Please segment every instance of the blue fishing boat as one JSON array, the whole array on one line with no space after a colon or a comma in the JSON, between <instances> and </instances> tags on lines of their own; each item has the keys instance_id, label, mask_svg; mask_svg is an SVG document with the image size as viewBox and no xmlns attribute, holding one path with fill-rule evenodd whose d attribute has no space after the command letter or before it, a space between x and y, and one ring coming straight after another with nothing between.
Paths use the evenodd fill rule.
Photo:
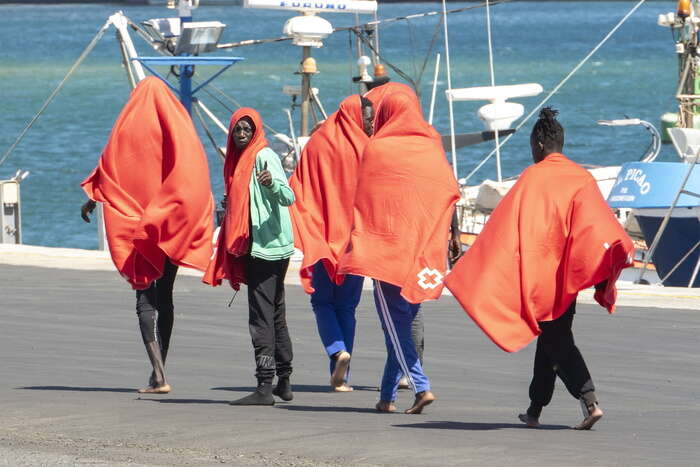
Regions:
<instances>
[{"instance_id":1,"label":"blue fishing boat","mask_svg":"<svg viewBox=\"0 0 700 467\"><path fill-rule=\"evenodd\" d=\"M666 128L667 134L680 158L678 162L631 162L623 165L608 198L609 205L614 208L631 208L649 248L647 258L636 281L643 282L648 261L653 261L662 283L667 286L700 287L700 173L697 164L700 153L700 129L695 129L700 123L700 109L696 106L700 95L700 67L697 62L698 35L700 20L700 0L679 0L676 12L659 15L658 24L671 29L679 64L679 83L676 95L679 102L679 111L671 125L677 128Z\"/></svg>"},{"instance_id":2,"label":"blue fishing boat","mask_svg":"<svg viewBox=\"0 0 700 467\"><path fill-rule=\"evenodd\" d=\"M649 255L663 284L667 286L700 287L700 276L696 271L700 258L700 198L689 193L700 193L700 171L694 162L635 162L624 164L608 199L610 206L614 208L631 208L649 248ZM700 133L700 129L688 131Z\"/></svg>"}]
</instances>

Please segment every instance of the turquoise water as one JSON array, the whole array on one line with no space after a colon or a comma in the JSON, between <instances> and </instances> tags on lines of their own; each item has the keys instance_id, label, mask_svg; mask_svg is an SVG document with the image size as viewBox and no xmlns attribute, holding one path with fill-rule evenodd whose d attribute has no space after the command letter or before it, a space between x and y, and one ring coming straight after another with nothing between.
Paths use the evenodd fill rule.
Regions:
<instances>
[{"instance_id":1,"label":"turquoise water","mask_svg":"<svg viewBox=\"0 0 700 467\"><path fill-rule=\"evenodd\" d=\"M98 247L94 224L84 224L78 214L84 197L78 183L92 170L129 91L113 32L111 29L13 154L0 168L0 179L9 177L19 168L32 172L22 185L24 242L30 244L87 248ZM637 117L657 123L662 113L675 110L676 62L670 31L655 25L658 14L674 10L675 2L647 2L550 102L561 111L560 119L567 130L566 154L580 162L603 165L638 159L650 141L642 128L603 128L595 123L598 119ZM113 5L48 5L36 6L0 5L0 94L3 118L0 127L0 153L4 153L110 14L119 8ZM632 6L634 2L522 2L492 7L496 84L540 82L548 92L579 62ZM247 58L216 81L218 85L244 104L258 108L269 125L286 133L286 116L282 111L290 102L280 89L286 84L299 84L294 72L300 58L300 49L288 42L235 49L232 54ZM454 88L489 84L488 59L484 9L449 16ZM321 73L313 79L326 109L331 112L342 98L356 90L349 81L355 57L350 50L347 32L328 37L323 48L314 52ZM423 61L438 20L434 17L389 25L381 29L381 52L411 75ZM279 36L289 13L228 7L202 7L195 11L195 20L220 20L228 25L222 42ZM530 161L528 141L530 123L502 151L504 177L518 174ZM479 103L456 103L457 132L479 131L483 128L476 115ZM459 173L464 177L494 146L488 143L459 151ZM379 18L438 9L438 3L380 5ZM123 11L134 21L166 16L170 11L160 7L127 6ZM448 132L447 104L444 99L445 75L442 71L434 125L442 132ZM218 199L221 195L221 162L211 149L209 155L213 185ZM434 60L432 55L422 81L423 102L427 113ZM495 177L495 163L490 161L471 182ZM353 15L327 15L335 27L352 24ZM226 122L230 112L210 99L206 102ZM138 49L144 55L155 54L133 36ZM538 102L537 98L520 99L528 111ZM665 146L661 158L673 160L673 151ZM436 49L443 47L441 35Z\"/></svg>"}]
</instances>

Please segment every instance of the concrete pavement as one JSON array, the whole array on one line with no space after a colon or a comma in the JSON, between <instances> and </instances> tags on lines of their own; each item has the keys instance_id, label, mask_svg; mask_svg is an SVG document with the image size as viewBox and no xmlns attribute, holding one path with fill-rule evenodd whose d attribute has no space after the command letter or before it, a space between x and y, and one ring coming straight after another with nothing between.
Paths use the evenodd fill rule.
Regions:
<instances>
[{"instance_id":1,"label":"concrete pavement","mask_svg":"<svg viewBox=\"0 0 700 467\"><path fill-rule=\"evenodd\" d=\"M178 276L175 295L176 323L167 369L173 393L161 396L139 396L134 390L147 382L148 364L137 327L133 293L116 272L3 265L0 273L0 465L614 465L700 465L700 311L622 306L612 317L597 307L580 304L575 326L576 341L590 366L606 416L592 432L576 432L567 428L581 419L579 405L559 383L553 402L542 414L543 430L524 429L515 416L526 407L534 345L517 354L506 354L490 342L448 296L426 306L426 368L438 400L420 416L375 414L372 408L378 397L376 388L386 355L371 294L364 295L358 311L358 331L352 369L353 394L328 393L328 370L307 298L298 286L287 286L288 320L295 350L295 400L270 407L232 407L226 403L245 394L255 386L245 293L239 294L229 309L230 287L206 288L196 277ZM408 408L413 394L403 390L398 401L399 408Z\"/></svg>"}]
</instances>

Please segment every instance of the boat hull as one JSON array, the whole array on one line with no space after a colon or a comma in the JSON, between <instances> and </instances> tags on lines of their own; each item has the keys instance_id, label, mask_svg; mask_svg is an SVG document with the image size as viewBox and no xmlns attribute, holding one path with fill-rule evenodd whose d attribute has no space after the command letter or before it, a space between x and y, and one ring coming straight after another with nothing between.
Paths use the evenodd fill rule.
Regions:
<instances>
[{"instance_id":1,"label":"boat hull","mask_svg":"<svg viewBox=\"0 0 700 467\"><path fill-rule=\"evenodd\" d=\"M667 226L652 257L653 262L660 278L670 275L662 282L666 286L673 286L688 287L695 267L700 259L700 248L696 248L687 258L683 259L700 239L700 208L675 208ZM633 211L648 245L652 243L659 229L667 210L663 209L639 209ZM700 275L699 273L691 287L700 287ZM683 262L672 272L671 272L681 260Z\"/></svg>"},{"instance_id":2,"label":"boat hull","mask_svg":"<svg viewBox=\"0 0 700 467\"><path fill-rule=\"evenodd\" d=\"M668 223L651 258L664 285L688 287L700 255L700 247L688 254L700 240L700 198L685 193L675 200L691 166L685 163L649 163L635 162L623 165L616 182L608 198L609 205L614 208L631 208L647 244L651 246L671 205L676 202ZM690 174L684 189L693 193L700 193L700 167L696 166ZM700 277L696 277L691 286L700 288Z\"/></svg>"}]
</instances>

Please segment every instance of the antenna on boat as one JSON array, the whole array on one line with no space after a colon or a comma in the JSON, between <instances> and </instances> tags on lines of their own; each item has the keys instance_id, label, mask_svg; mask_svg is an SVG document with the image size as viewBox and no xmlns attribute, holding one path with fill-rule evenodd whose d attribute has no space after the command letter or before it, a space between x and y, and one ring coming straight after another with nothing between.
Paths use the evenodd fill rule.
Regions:
<instances>
[{"instance_id":1,"label":"antenna on boat","mask_svg":"<svg viewBox=\"0 0 700 467\"><path fill-rule=\"evenodd\" d=\"M452 164L455 178L458 178L457 163L456 145L454 121L453 104L452 100L449 98L449 94L452 90L451 75L450 53L449 48L449 40L447 18L446 0L442 0L443 25L444 29L445 50L446 60L446 66L448 102L450 132L451 150Z\"/></svg>"},{"instance_id":2,"label":"antenna on boat","mask_svg":"<svg viewBox=\"0 0 700 467\"><path fill-rule=\"evenodd\" d=\"M283 27L283 34L293 39L293 44L302 47L302 61L298 72L301 76L301 87L300 91L301 99L301 112L300 137L306 137L310 134L309 119L312 104L318 104L318 99L311 87L311 77L318 73L316 61L311 55L311 47L318 48L323 46L323 39L333 33L333 28L330 22L317 15L321 13L340 13L369 14L377 12L377 2L372 0L335 1L329 0L299 1L277 0L244 0L243 8L253 8L295 11L302 14L289 19Z\"/></svg>"},{"instance_id":3,"label":"antenna on boat","mask_svg":"<svg viewBox=\"0 0 700 467\"><path fill-rule=\"evenodd\" d=\"M495 85L495 72L493 54L493 46L491 26L490 5L490 1L486 0L486 13L487 35L489 61L489 65L491 85L493 88ZM499 133L498 129L494 129L495 138L496 156L497 178L497 182L502 182L502 176L501 163L500 150Z\"/></svg>"},{"instance_id":4,"label":"antenna on boat","mask_svg":"<svg viewBox=\"0 0 700 467\"><path fill-rule=\"evenodd\" d=\"M448 87L446 91L450 112L450 120L453 164L456 172L456 140L454 130L454 121L452 103L456 101L467 101L486 100L490 103L480 108L478 114L489 132L492 132L496 143L497 167L497 180L501 183L502 177L500 159L500 147L499 134L504 132L513 133L509 126L524 114L524 108L520 103L506 102L508 98L535 96L543 92L542 86L536 83L516 85L496 86L495 81L491 32L490 0L486 0L487 27L490 75L491 86L453 89L451 83L449 46L447 32L447 22L445 16L445 31L446 53ZM443 14L446 15L445 0L443 0Z\"/></svg>"}]
</instances>

